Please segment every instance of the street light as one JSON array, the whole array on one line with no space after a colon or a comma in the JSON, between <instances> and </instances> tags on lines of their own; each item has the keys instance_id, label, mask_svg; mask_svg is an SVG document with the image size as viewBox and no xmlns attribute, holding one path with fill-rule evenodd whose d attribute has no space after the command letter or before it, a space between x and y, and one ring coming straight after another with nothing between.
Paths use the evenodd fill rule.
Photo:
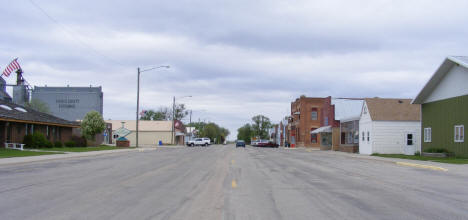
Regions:
<instances>
[{"instance_id":1,"label":"street light","mask_svg":"<svg viewBox=\"0 0 468 220\"><path fill-rule=\"evenodd\" d=\"M166 65L168 66L159 66L142 70L141 71L139 66L137 69L137 100L136 117L136 145L137 149L139 147L138 143L139 137L138 139L139 127L139 99L140 81L140 73L156 69L161 68L170 68L170 66Z\"/></svg>"},{"instance_id":2,"label":"street light","mask_svg":"<svg viewBox=\"0 0 468 220\"><path fill-rule=\"evenodd\" d=\"M173 96L173 108L172 113L173 111L172 120L172 131L171 144L175 145L174 141L175 137L175 98L177 97ZM192 95L188 96L179 97L179 99L190 97L193 97L191 96Z\"/></svg>"}]
</instances>

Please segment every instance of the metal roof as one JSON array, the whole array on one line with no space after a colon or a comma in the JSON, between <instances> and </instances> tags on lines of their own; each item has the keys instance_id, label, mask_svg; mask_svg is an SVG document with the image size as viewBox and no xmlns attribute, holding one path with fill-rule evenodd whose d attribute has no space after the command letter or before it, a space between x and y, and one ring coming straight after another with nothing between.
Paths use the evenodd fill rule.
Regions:
<instances>
[{"instance_id":1,"label":"metal roof","mask_svg":"<svg viewBox=\"0 0 468 220\"><path fill-rule=\"evenodd\" d=\"M75 122L66 120L52 115L36 111L32 109L6 101L0 100L0 105L5 107L0 108L0 120L7 121L19 121L27 123L49 124L54 125L60 125L68 127L80 127L79 122Z\"/></svg>"},{"instance_id":2,"label":"metal roof","mask_svg":"<svg viewBox=\"0 0 468 220\"><path fill-rule=\"evenodd\" d=\"M328 126L324 126L316 129L310 132L311 134L324 133L330 133L332 130L330 125Z\"/></svg>"},{"instance_id":3,"label":"metal roof","mask_svg":"<svg viewBox=\"0 0 468 220\"><path fill-rule=\"evenodd\" d=\"M355 119L358 119L360 116L364 100L355 99L335 98L333 99L332 100L332 105L335 105L335 120L339 120L343 121Z\"/></svg>"},{"instance_id":4,"label":"metal roof","mask_svg":"<svg viewBox=\"0 0 468 220\"><path fill-rule=\"evenodd\" d=\"M445 76L453 66L457 64L465 68L468 68L468 56L448 56L443 62L432 76L428 81L423 88L412 102L414 104L423 104L427 97L428 97L438 84Z\"/></svg>"}]
</instances>

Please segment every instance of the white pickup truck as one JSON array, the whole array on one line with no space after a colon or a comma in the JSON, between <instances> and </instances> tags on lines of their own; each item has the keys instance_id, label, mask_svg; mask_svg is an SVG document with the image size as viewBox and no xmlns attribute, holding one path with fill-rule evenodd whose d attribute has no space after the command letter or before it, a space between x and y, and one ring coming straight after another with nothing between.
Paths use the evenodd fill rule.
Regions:
<instances>
[{"instance_id":1,"label":"white pickup truck","mask_svg":"<svg viewBox=\"0 0 468 220\"><path fill-rule=\"evenodd\" d=\"M208 138L198 138L191 140L187 141L187 146L192 146L190 147L197 146L206 146L210 145L210 139Z\"/></svg>"}]
</instances>

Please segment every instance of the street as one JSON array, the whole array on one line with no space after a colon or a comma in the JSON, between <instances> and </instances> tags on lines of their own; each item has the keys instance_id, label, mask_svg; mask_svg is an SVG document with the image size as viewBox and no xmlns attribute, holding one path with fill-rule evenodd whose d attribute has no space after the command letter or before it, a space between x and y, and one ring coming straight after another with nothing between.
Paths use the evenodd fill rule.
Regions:
<instances>
[{"instance_id":1,"label":"street","mask_svg":"<svg viewBox=\"0 0 468 220\"><path fill-rule=\"evenodd\" d=\"M305 219L468 219L468 174L407 167L375 160L354 158L342 153L318 151L308 151L304 149L239 148L229 145L217 145L208 147L188 147L148 149L138 151L60 160L0 166L0 219L213 219L290 219L294 220Z\"/></svg>"}]
</instances>

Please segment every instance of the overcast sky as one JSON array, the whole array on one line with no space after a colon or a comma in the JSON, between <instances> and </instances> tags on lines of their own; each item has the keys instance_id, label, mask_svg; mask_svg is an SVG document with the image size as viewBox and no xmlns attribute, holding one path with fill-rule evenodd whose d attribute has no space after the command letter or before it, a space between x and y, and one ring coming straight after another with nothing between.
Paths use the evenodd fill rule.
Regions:
<instances>
[{"instance_id":1,"label":"overcast sky","mask_svg":"<svg viewBox=\"0 0 468 220\"><path fill-rule=\"evenodd\" d=\"M8 7L0 7L0 70L4 68L14 57L18 57L26 79L31 85L66 86L102 86L104 94L104 119L134 119L136 106L136 67L148 68L161 65L171 65L170 69L143 72L141 79L141 109L156 109L160 106L171 106L172 97L194 96L177 100L193 110L193 120L214 121L232 132L230 139L235 139L237 128L250 121L251 116L262 114L277 122L289 113L290 102L302 94L314 97L390 97L413 98L447 55L468 55L468 12L468 1L396 0L322 1L300 0L278 1L274 0L198 1L115 0L81 1L23 0L11 1L3 0ZM5 80L11 83L16 79L11 76Z\"/></svg>"}]
</instances>

